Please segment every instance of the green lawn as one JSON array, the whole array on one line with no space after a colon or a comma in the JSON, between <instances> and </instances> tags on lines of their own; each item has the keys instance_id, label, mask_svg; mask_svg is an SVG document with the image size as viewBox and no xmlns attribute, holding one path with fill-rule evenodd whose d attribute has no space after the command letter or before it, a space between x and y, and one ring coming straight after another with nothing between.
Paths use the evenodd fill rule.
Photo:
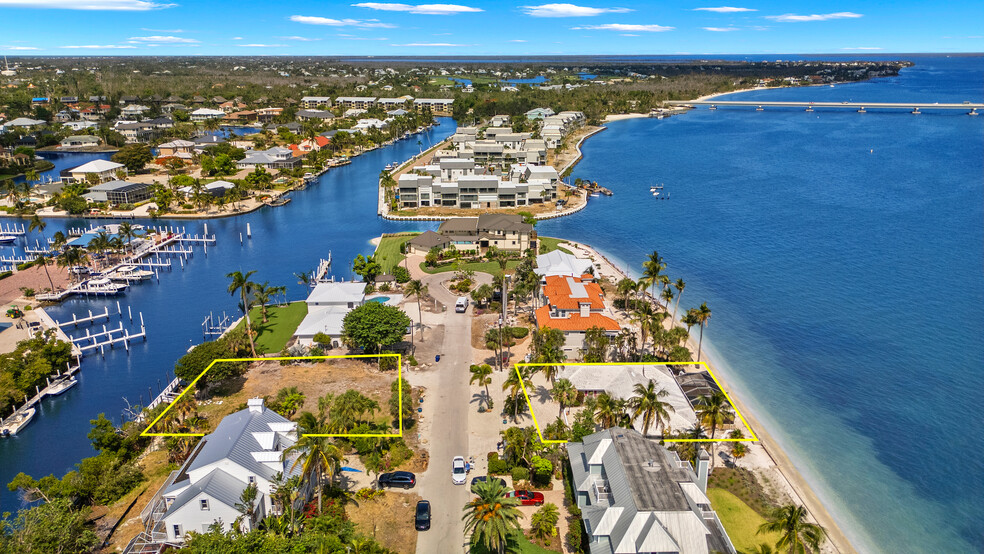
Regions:
<instances>
[{"instance_id":1,"label":"green lawn","mask_svg":"<svg viewBox=\"0 0 984 554\"><path fill-rule=\"evenodd\" d=\"M391 237L383 237L375 252L376 260L383 268L386 273L391 273L394 267L401 263L405 257L400 251L400 245L404 242L409 240L420 233L412 233L404 235Z\"/></svg>"},{"instance_id":2,"label":"green lawn","mask_svg":"<svg viewBox=\"0 0 984 554\"><path fill-rule=\"evenodd\" d=\"M305 302L297 301L282 307L270 306L267 310L268 323L262 323L262 315L260 307L251 308L250 315L251 321L258 332L256 343L257 350L267 353L278 353L283 349L307 314L307 306ZM244 320L238 324L240 328L245 325Z\"/></svg>"},{"instance_id":3,"label":"green lawn","mask_svg":"<svg viewBox=\"0 0 984 554\"><path fill-rule=\"evenodd\" d=\"M532 543L520 532L513 531L508 537L506 552L521 554L557 554L556 551L545 549L537 545ZM477 544L472 544L470 550L470 554L491 554L484 546ZM562 539L562 537L553 537L551 544Z\"/></svg>"},{"instance_id":4,"label":"green lawn","mask_svg":"<svg viewBox=\"0 0 984 554\"><path fill-rule=\"evenodd\" d=\"M572 255L571 251L558 245L569 242L567 240L549 237L538 236L538 240L541 246L540 253L546 253L551 251L558 250Z\"/></svg>"},{"instance_id":5,"label":"green lawn","mask_svg":"<svg viewBox=\"0 0 984 554\"><path fill-rule=\"evenodd\" d=\"M720 519L732 542L739 552L749 551L761 544L767 544L773 547L778 539L778 535L773 533L757 535L756 530L766 520L740 499L729 491L718 488L707 488L707 495Z\"/></svg>"},{"instance_id":6,"label":"green lawn","mask_svg":"<svg viewBox=\"0 0 984 554\"><path fill-rule=\"evenodd\" d=\"M470 270L479 273L486 273L494 275L500 271L499 263L495 262L473 262L459 265L461 270ZM440 267L428 267L425 263L421 263L420 268L427 273L432 274L454 271L454 265L452 264ZM513 269L519 264L519 260L511 260L507 262L507 269Z\"/></svg>"}]
</instances>

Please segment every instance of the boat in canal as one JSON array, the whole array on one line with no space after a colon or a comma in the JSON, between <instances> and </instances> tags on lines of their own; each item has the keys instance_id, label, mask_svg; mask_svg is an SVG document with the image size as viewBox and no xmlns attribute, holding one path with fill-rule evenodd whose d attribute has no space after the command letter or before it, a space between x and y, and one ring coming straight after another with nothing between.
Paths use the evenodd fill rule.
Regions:
<instances>
[{"instance_id":1,"label":"boat in canal","mask_svg":"<svg viewBox=\"0 0 984 554\"><path fill-rule=\"evenodd\" d=\"M87 280L81 284L78 292L82 294L97 295L115 295L120 294L127 289L127 284L117 283L106 277Z\"/></svg>"},{"instance_id":2,"label":"boat in canal","mask_svg":"<svg viewBox=\"0 0 984 554\"><path fill-rule=\"evenodd\" d=\"M28 424L32 420L36 413L34 406L18 411L5 422L0 430L0 434L5 437L10 436L14 436Z\"/></svg>"},{"instance_id":3,"label":"boat in canal","mask_svg":"<svg viewBox=\"0 0 984 554\"><path fill-rule=\"evenodd\" d=\"M134 265L125 265L118 268L113 272L106 276L112 280L130 282L135 282L147 280L154 276L154 273L148 270L144 270Z\"/></svg>"},{"instance_id":4,"label":"boat in canal","mask_svg":"<svg viewBox=\"0 0 984 554\"><path fill-rule=\"evenodd\" d=\"M78 380L71 376L67 376L53 382L47 389L47 396L57 396L63 394L78 383Z\"/></svg>"}]
</instances>

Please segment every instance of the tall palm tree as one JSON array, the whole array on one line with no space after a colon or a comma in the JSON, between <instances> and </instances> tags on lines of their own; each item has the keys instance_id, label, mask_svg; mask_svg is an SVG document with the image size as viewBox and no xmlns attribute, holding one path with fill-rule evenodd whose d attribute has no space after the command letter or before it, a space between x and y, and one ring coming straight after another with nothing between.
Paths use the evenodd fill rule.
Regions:
<instances>
[{"instance_id":1,"label":"tall palm tree","mask_svg":"<svg viewBox=\"0 0 984 554\"><path fill-rule=\"evenodd\" d=\"M703 396L698 399L696 403L696 414L700 423L710 428L710 438L713 442L717 428L722 425L734 420L734 413L730 403L722 391L716 391L709 395ZM711 451L711 465L713 468L714 458L714 445L712 442Z\"/></svg>"},{"instance_id":2,"label":"tall palm tree","mask_svg":"<svg viewBox=\"0 0 984 554\"><path fill-rule=\"evenodd\" d=\"M629 308L629 297L636 289L636 282L628 278L624 278L618 282L616 286L617 291L623 298L623 307L627 312Z\"/></svg>"},{"instance_id":3,"label":"tall palm tree","mask_svg":"<svg viewBox=\"0 0 984 554\"><path fill-rule=\"evenodd\" d=\"M662 290L660 296L664 302L665 308L668 313L669 306L674 297L673 288L667 287ZM660 277L666 277L664 274Z\"/></svg>"},{"instance_id":4,"label":"tall palm tree","mask_svg":"<svg viewBox=\"0 0 984 554\"><path fill-rule=\"evenodd\" d=\"M672 326L675 326L677 310L679 306L680 299L682 296L683 291L686 285L682 278L678 278L672 285L677 289L676 300L671 320Z\"/></svg>"},{"instance_id":5,"label":"tall palm tree","mask_svg":"<svg viewBox=\"0 0 984 554\"><path fill-rule=\"evenodd\" d=\"M551 395L552 399L560 404L560 414L562 415L566 407L572 405L576 402L578 392L570 380L566 379L560 379L555 382L551 391Z\"/></svg>"},{"instance_id":6,"label":"tall palm tree","mask_svg":"<svg viewBox=\"0 0 984 554\"><path fill-rule=\"evenodd\" d=\"M777 533L781 535L775 545L777 551L783 551L793 554L804 554L808 547L809 551L818 552L827 533L822 526L807 521L808 513L802 506L786 505L774 509L768 514L767 521L758 527L757 534L770 533Z\"/></svg>"},{"instance_id":7,"label":"tall palm tree","mask_svg":"<svg viewBox=\"0 0 984 554\"><path fill-rule=\"evenodd\" d=\"M491 401L491 398L488 386L492 381L491 376L493 372L493 368L487 364L483 364L479 365L471 365L470 370L471 373L470 384L477 384L484 387L487 401Z\"/></svg>"},{"instance_id":8,"label":"tall palm tree","mask_svg":"<svg viewBox=\"0 0 984 554\"><path fill-rule=\"evenodd\" d=\"M518 507L519 499L506 496L506 488L498 478L475 483L471 490L477 496L462 508L465 513L462 518L466 523L465 532L471 534L471 544L482 544L489 552L505 553L508 536L520 529L519 519L523 516Z\"/></svg>"},{"instance_id":9,"label":"tall palm tree","mask_svg":"<svg viewBox=\"0 0 984 554\"><path fill-rule=\"evenodd\" d=\"M697 310L697 318L700 325L700 337L698 351L698 362L700 361L701 355L702 340L703 330L707 325L712 313L710 309L708 308L706 303L702 303L700 307Z\"/></svg>"},{"instance_id":10,"label":"tall palm tree","mask_svg":"<svg viewBox=\"0 0 984 554\"><path fill-rule=\"evenodd\" d=\"M127 249L132 252L133 248L132 246L134 238L138 238L141 236L137 230L133 228L132 224L128 222L123 222L119 224L118 235L125 242Z\"/></svg>"},{"instance_id":11,"label":"tall palm tree","mask_svg":"<svg viewBox=\"0 0 984 554\"><path fill-rule=\"evenodd\" d=\"M35 214L30 221L28 230L33 231L37 230L41 236L43 243L48 244L44 234L44 230L47 225L39 216ZM38 255L37 262L42 264L43 266L52 291L56 290L47 268L48 262L44 255Z\"/></svg>"},{"instance_id":12,"label":"tall palm tree","mask_svg":"<svg viewBox=\"0 0 984 554\"><path fill-rule=\"evenodd\" d=\"M327 474L330 480L339 471L344 458L340 449L333 443L329 437L317 436L311 434L327 434L328 430L323 422L309 412L304 412L298 420L298 429L301 434L297 442L283 451L281 459L286 460L295 455L297 456L291 467L292 471L300 464L301 472L305 479L314 480L317 486L318 506L319 515L322 510L323 477Z\"/></svg>"},{"instance_id":13,"label":"tall palm tree","mask_svg":"<svg viewBox=\"0 0 984 554\"><path fill-rule=\"evenodd\" d=\"M74 246L67 249L58 256L56 262L59 267L63 267L70 268L84 264L88 259L86 252L79 247ZM69 270L70 276L74 282L77 273Z\"/></svg>"},{"instance_id":14,"label":"tall palm tree","mask_svg":"<svg viewBox=\"0 0 984 554\"><path fill-rule=\"evenodd\" d=\"M666 266L662 257L654 250L643 264L643 279L652 289L652 296L658 300L655 290L655 286L660 280L660 275L662 271Z\"/></svg>"},{"instance_id":15,"label":"tall palm tree","mask_svg":"<svg viewBox=\"0 0 984 554\"><path fill-rule=\"evenodd\" d=\"M619 424L622 415L617 399L606 393L598 395L594 411L594 419L597 424L604 428L610 428Z\"/></svg>"},{"instance_id":16,"label":"tall palm tree","mask_svg":"<svg viewBox=\"0 0 984 554\"><path fill-rule=\"evenodd\" d=\"M256 351L253 337L252 326L249 314L250 305L248 297L255 285L248 280L256 271L250 271L244 274L240 271L229 273L225 276L232 280L228 288L230 295L233 295L239 292L241 297L241 307L245 313L246 330L249 341L252 357L256 358Z\"/></svg>"},{"instance_id":17,"label":"tall palm tree","mask_svg":"<svg viewBox=\"0 0 984 554\"><path fill-rule=\"evenodd\" d=\"M423 342L423 330L421 304L423 296L426 296L428 292L428 286L420 280L411 280L404 285L404 292L407 297L416 297L418 305L418 320L420 323L421 339Z\"/></svg>"},{"instance_id":18,"label":"tall palm tree","mask_svg":"<svg viewBox=\"0 0 984 554\"><path fill-rule=\"evenodd\" d=\"M672 405L661 400L670 394L663 387L657 390L655 382L651 380L646 384L639 383L634 386L634 396L629 399L629 406L632 410L633 420L641 415L643 419L643 435L648 435L649 428L654 422L658 430L662 426L664 436L669 429L669 411L675 411Z\"/></svg>"},{"instance_id":19,"label":"tall palm tree","mask_svg":"<svg viewBox=\"0 0 984 554\"><path fill-rule=\"evenodd\" d=\"M513 399L514 413L513 418L515 422L518 418L519 395L523 394L524 387L528 389L532 388L532 382L529 370L525 367L517 368L510 372L508 377L502 386L502 390L509 391L509 396Z\"/></svg>"},{"instance_id":20,"label":"tall palm tree","mask_svg":"<svg viewBox=\"0 0 984 554\"><path fill-rule=\"evenodd\" d=\"M268 281L261 284L255 283L253 289L253 303L261 307L262 323L268 323L267 313L268 305L274 287L270 287Z\"/></svg>"},{"instance_id":21,"label":"tall palm tree","mask_svg":"<svg viewBox=\"0 0 984 554\"><path fill-rule=\"evenodd\" d=\"M732 447L731 456L733 460L734 466L737 467L738 460L744 457L748 452L748 448L745 443L738 442L740 443L735 443Z\"/></svg>"}]
</instances>

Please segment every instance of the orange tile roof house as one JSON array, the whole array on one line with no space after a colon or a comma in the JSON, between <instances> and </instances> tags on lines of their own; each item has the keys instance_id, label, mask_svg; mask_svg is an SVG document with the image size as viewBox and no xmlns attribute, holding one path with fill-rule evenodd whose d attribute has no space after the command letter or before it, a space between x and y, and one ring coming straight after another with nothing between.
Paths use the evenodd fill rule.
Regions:
<instances>
[{"instance_id":1,"label":"orange tile roof house","mask_svg":"<svg viewBox=\"0 0 984 554\"><path fill-rule=\"evenodd\" d=\"M544 305L536 310L537 327L558 329L564 332L565 340L564 350L569 358L577 357L583 347L585 332L592 327L602 327L609 335L615 335L621 330L620 325L609 315L609 311L604 302L601 288L591 275L585 274L580 277L566 276L546 276L542 291Z\"/></svg>"}]
</instances>

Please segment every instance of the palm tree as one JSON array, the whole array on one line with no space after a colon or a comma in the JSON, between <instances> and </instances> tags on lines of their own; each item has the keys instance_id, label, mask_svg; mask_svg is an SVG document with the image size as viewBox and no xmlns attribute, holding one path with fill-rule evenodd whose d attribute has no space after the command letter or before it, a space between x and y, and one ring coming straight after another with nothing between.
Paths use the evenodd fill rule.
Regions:
<instances>
[{"instance_id":1,"label":"palm tree","mask_svg":"<svg viewBox=\"0 0 984 554\"><path fill-rule=\"evenodd\" d=\"M629 401L629 406L633 410L632 414L633 420L641 415L643 419L643 435L647 435L651 425L655 422L657 429L662 427L665 435L668 430L669 418L669 411L675 411L674 407L661 399L669 395L669 392L661 388L657 391L655 382L651 380L646 384L639 383L634 386L634 395Z\"/></svg>"},{"instance_id":2,"label":"palm tree","mask_svg":"<svg viewBox=\"0 0 984 554\"><path fill-rule=\"evenodd\" d=\"M659 282L660 273L666 266L662 258L657 251L653 251L648 257L647 261L643 262L643 281L653 289L652 296L658 298L655 293L655 284Z\"/></svg>"},{"instance_id":3,"label":"palm tree","mask_svg":"<svg viewBox=\"0 0 984 554\"><path fill-rule=\"evenodd\" d=\"M708 308L706 303L702 303L700 307L698 308L696 313L698 322L700 326L700 337L698 349L698 357L697 362L700 362L703 330L707 325L712 313L710 309Z\"/></svg>"},{"instance_id":4,"label":"palm tree","mask_svg":"<svg viewBox=\"0 0 984 554\"><path fill-rule=\"evenodd\" d=\"M660 296L664 301L667 312L669 307L670 301L674 298L674 294L672 288L667 287L661 292ZM664 274L660 277L666 277Z\"/></svg>"},{"instance_id":5,"label":"palm tree","mask_svg":"<svg viewBox=\"0 0 984 554\"><path fill-rule=\"evenodd\" d=\"M35 214L30 221L28 230L33 231L37 230L42 238L42 240L46 245L47 241L44 234L44 230L47 225L39 216ZM38 255L37 262L43 265L44 269L52 291L56 290L47 268L48 263L44 255Z\"/></svg>"},{"instance_id":6,"label":"palm tree","mask_svg":"<svg viewBox=\"0 0 984 554\"><path fill-rule=\"evenodd\" d=\"M624 278L616 284L617 291L623 298L623 307L627 312L629 308L628 298L636 289L636 282L628 278Z\"/></svg>"},{"instance_id":7,"label":"palm tree","mask_svg":"<svg viewBox=\"0 0 984 554\"><path fill-rule=\"evenodd\" d=\"M678 278L672 285L677 289L676 300L671 321L675 326L676 319L676 315L682 293L686 285L682 278Z\"/></svg>"},{"instance_id":8,"label":"palm tree","mask_svg":"<svg viewBox=\"0 0 984 554\"><path fill-rule=\"evenodd\" d=\"M86 253L80 247L74 246L65 250L62 254L58 256L56 262L59 267L63 267L70 268L81 265L87 261L88 257ZM70 275L74 282L76 274L77 273L70 271Z\"/></svg>"},{"instance_id":9,"label":"palm tree","mask_svg":"<svg viewBox=\"0 0 984 554\"><path fill-rule=\"evenodd\" d=\"M559 518L559 511L557 506L552 503L546 503L531 516L531 529L534 537L541 540L547 539L553 535Z\"/></svg>"},{"instance_id":10,"label":"palm tree","mask_svg":"<svg viewBox=\"0 0 984 554\"><path fill-rule=\"evenodd\" d=\"M748 448L745 443L738 442L740 443L735 443L732 447L731 455L733 460L734 466L737 467L738 460L744 457L748 452Z\"/></svg>"},{"instance_id":11,"label":"palm tree","mask_svg":"<svg viewBox=\"0 0 984 554\"><path fill-rule=\"evenodd\" d=\"M771 533L777 533L781 535L775 545L777 551L783 551L793 554L804 554L808 547L810 551L818 551L827 533L822 526L807 521L808 513L802 506L786 505L774 509L768 514L767 521L759 526L756 534Z\"/></svg>"},{"instance_id":12,"label":"palm tree","mask_svg":"<svg viewBox=\"0 0 984 554\"><path fill-rule=\"evenodd\" d=\"M238 291L241 297L241 307L245 313L246 330L249 341L252 357L256 358L256 351L253 336L252 326L249 315L250 303L249 305L248 297L255 284L248 280L256 271L250 271L245 274L239 271L226 274L227 278L233 279L228 288L230 295L234 295Z\"/></svg>"},{"instance_id":13,"label":"palm tree","mask_svg":"<svg viewBox=\"0 0 984 554\"><path fill-rule=\"evenodd\" d=\"M132 251L133 240L141 236L137 231L129 222L123 222L119 224L118 235L122 240L124 240L128 250Z\"/></svg>"},{"instance_id":14,"label":"palm tree","mask_svg":"<svg viewBox=\"0 0 984 554\"><path fill-rule=\"evenodd\" d=\"M519 395L523 393L524 387L528 389L532 388L532 382L529 370L525 367L520 368L516 367L510 374L502 386L502 390L509 391L509 396L513 399L514 412L513 416L514 422L518 419Z\"/></svg>"},{"instance_id":15,"label":"palm tree","mask_svg":"<svg viewBox=\"0 0 984 554\"><path fill-rule=\"evenodd\" d=\"M411 280L404 285L404 292L407 297L413 296L417 298L418 308L418 320L420 323L421 339L423 342L423 330L421 306L423 296L427 295L429 287L420 280Z\"/></svg>"},{"instance_id":16,"label":"palm tree","mask_svg":"<svg viewBox=\"0 0 984 554\"><path fill-rule=\"evenodd\" d=\"M261 284L254 284L253 291L253 303L261 307L262 323L268 323L267 310L267 304L270 300L271 295L275 287L270 287L268 281Z\"/></svg>"},{"instance_id":17,"label":"palm tree","mask_svg":"<svg viewBox=\"0 0 984 554\"><path fill-rule=\"evenodd\" d=\"M312 436L318 434L326 434L328 430L323 422L309 412L303 412L298 421L298 428L301 434L297 442L283 451L281 459L286 460L296 454L297 456L291 467L292 472L300 463L301 467L301 474L307 479L315 479L317 488L319 515L322 510L323 475L327 474L331 480L339 470L344 458L340 449L328 437L320 436Z\"/></svg>"},{"instance_id":18,"label":"palm tree","mask_svg":"<svg viewBox=\"0 0 984 554\"><path fill-rule=\"evenodd\" d=\"M696 403L696 414L700 423L710 428L710 438L713 442L717 427L734 420L734 413L729 401L722 391L716 391L708 396L703 396L698 399ZM713 456L714 446L712 442L711 452L712 456L711 463L712 468L714 463Z\"/></svg>"},{"instance_id":19,"label":"palm tree","mask_svg":"<svg viewBox=\"0 0 984 554\"><path fill-rule=\"evenodd\" d=\"M524 517L518 508L519 499L506 496L506 488L499 479L485 481L476 483L471 490L477 495L473 500L467 503L463 509L465 513L462 518L466 523L465 532L471 534L471 544L482 544L488 551L504 554L508 537L512 533L520 530L519 518Z\"/></svg>"},{"instance_id":20,"label":"palm tree","mask_svg":"<svg viewBox=\"0 0 984 554\"><path fill-rule=\"evenodd\" d=\"M488 385L491 384L492 380L491 376L493 372L493 368L487 364L482 364L480 365L471 365L470 370L472 375L470 379L470 384L477 384L480 386L484 386L486 395L487 403L491 401L491 397L488 389Z\"/></svg>"},{"instance_id":21,"label":"palm tree","mask_svg":"<svg viewBox=\"0 0 984 554\"><path fill-rule=\"evenodd\" d=\"M616 426L620 422L622 414L619 405L618 400L607 393L603 393L598 396L594 411L594 419L597 424L606 429Z\"/></svg>"},{"instance_id":22,"label":"palm tree","mask_svg":"<svg viewBox=\"0 0 984 554\"><path fill-rule=\"evenodd\" d=\"M577 399L578 392L570 380L566 379L560 379L554 383L551 393L552 398L560 404L560 414L563 414L565 408L575 403Z\"/></svg>"}]
</instances>

